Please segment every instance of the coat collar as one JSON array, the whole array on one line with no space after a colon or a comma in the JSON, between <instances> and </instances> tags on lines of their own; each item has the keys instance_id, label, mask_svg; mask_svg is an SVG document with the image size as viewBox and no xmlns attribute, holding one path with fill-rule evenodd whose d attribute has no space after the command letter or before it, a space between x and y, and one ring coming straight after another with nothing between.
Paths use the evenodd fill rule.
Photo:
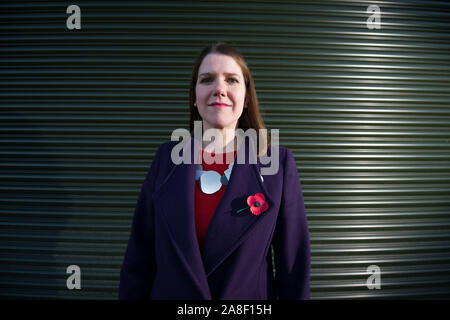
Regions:
<instances>
[{"instance_id":1,"label":"coat collar","mask_svg":"<svg viewBox=\"0 0 450 320\"><path fill-rule=\"evenodd\" d=\"M249 152L253 146L252 139L245 139L246 160L244 164L234 163L231 176L223 196L216 209L208 227L205 238L202 253L199 247L195 227L194 203L195 177L196 166L192 160L190 164L174 165L164 182L158 187L154 194L155 205L160 206L170 236L183 262L206 298L211 298L207 278L240 244L246 236L264 215L273 214L274 203L264 184L261 179L259 162L255 164L249 163ZM236 213L236 211L247 206L246 200L248 196L260 193L265 194L269 209L257 216L253 215L249 209ZM188 143L191 149L191 158L193 161L195 139L191 138Z\"/></svg>"}]
</instances>

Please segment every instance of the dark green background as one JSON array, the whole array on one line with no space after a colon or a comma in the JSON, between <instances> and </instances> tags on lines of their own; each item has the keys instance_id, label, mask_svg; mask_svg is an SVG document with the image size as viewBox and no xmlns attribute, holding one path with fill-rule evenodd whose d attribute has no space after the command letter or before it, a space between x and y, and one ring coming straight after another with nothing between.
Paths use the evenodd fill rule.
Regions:
<instances>
[{"instance_id":1,"label":"dark green background","mask_svg":"<svg viewBox=\"0 0 450 320\"><path fill-rule=\"evenodd\" d=\"M237 47L245 55L253 75L267 129L280 129L280 144L293 150L302 184L310 229L312 253L311 298L450 298L450 1L256 1L138 2L80 1L28 1L0 2L0 298L116 299L120 269L129 234L131 221L139 190L158 145L169 140L172 130L188 126L189 79L194 59L202 47L223 40ZM82 269L81 290L68 290L66 268L74 263ZM68 30L66 9L71 3L81 7L81 30ZM381 268L381 290L368 290L366 268L373 263ZM368 30L366 9L373 3L381 8L381 29Z\"/></svg>"}]
</instances>

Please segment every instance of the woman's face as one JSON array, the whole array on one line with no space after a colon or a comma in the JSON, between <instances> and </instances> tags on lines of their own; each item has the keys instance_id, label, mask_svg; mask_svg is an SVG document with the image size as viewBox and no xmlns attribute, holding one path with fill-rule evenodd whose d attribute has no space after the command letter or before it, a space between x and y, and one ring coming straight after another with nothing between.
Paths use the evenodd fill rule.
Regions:
<instances>
[{"instance_id":1,"label":"woman's face","mask_svg":"<svg viewBox=\"0 0 450 320\"><path fill-rule=\"evenodd\" d=\"M238 120L243 111L245 101L246 91L245 81L240 67L232 57L223 54L211 53L204 58L199 68L197 81L195 89L196 97L196 102L199 113L203 120L203 131L210 128L227 129L236 129Z\"/></svg>"}]
</instances>

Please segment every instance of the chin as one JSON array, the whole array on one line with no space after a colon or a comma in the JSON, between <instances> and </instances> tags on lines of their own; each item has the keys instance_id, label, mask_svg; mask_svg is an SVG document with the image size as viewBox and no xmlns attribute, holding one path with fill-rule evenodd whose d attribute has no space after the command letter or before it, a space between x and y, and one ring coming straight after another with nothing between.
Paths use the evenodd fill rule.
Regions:
<instances>
[{"instance_id":1,"label":"chin","mask_svg":"<svg viewBox=\"0 0 450 320\"><path fill-rule=\"evenodd\" d=\"M210 121L212 122L209 122L213 128L222 129L227 127L231 125L231 123L225 122L218 121L220 122L214 121L216 122Z\"/></svg>"}]
</instances>

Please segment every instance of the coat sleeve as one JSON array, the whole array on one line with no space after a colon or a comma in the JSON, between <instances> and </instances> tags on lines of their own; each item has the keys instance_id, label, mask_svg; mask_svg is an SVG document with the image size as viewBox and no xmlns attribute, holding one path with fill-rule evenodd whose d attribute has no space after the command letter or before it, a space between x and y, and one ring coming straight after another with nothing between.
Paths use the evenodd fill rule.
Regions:
<instances>
[{"instance_id":1,"label":"coat sleeve","mask_svg":"<svg viewBox=\"0 0 450 320\"><path fill-rule=\"evenodd\" d=\"M276 294L279 300L286 299L290 300L305 299L309 299L310 263L310 249L309 234L305 209L301 186L296 166L295 160L291 151L286 148L284 168L283 188L279 214L274 235L273 243L275 260L275 280Z\"/></svg>"},{"instance_id":2,"label":"coat sleeve","mask_svg":"<svg viewBox=\"0 0 450 320\"><path fill-rule=\"evenodd\" d=\"M155 254L154 247L154 217L152 196L154 191L155 182L159 167L161 148L160 146L153 160L145 180L142 185L135 209L132 221L131 231L120 274L119 299L124 300L141 300L148 299L156 270Z\"/></svg>"}]
</instances>

